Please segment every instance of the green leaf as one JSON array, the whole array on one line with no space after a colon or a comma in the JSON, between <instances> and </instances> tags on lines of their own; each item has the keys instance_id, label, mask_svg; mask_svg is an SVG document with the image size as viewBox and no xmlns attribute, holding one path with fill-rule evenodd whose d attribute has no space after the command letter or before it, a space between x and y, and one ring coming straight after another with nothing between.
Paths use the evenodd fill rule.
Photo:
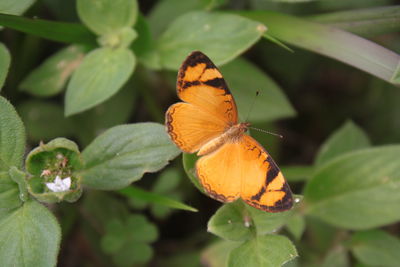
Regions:
<instances>
[{"instance_id":1,"label":"green leaf","mask_svg":"<svg viewBox=\"0 0 400 267\"><path fill-rule=\"evenodd\" d=\"M347 121L327 139L321 147L316 157L315 164L317 165L321 165L329 161L342 154L360 149L370 147L370 142L368 137L363 130L351 121Z\"/></svg>"},{"instance_id":2,"label":"green leaf","mask_svg":"<svg viewBox=\"0 0 400 267\"><path fill-rule=\"evenodd\" d=\"M235 241L246 240L252 238L254 234L260 235L264 235L267 233L275 232L278 228L284 225L287 221L292 212L293 211L289 211L277 213L270 213L256 209L246 204L243 201L239 200L235 202L223 205L211 218L208 223L208 231L225 239Z\"/></svg>"},{"instance_id":3,"label":"green leaf","mask_svg":"<svg viewBox=\"0 0 400 267\"><path fill-rule=\"evenodd\" d=\"M6 46L2 43L0 43L0 92L2 88L6 79L10 64L11 61L11 57L9 52Z\"/></svg>"},{"instance_id":4,"label":"green leaf","mask_svg":"<svg viewBox=\"0 0 400 267\"><path fill-rule=\"evenodd\" d=\"M294 116L296 113L287 98L283 93L282 90L273 80L254 65L245 59L238 58L220 68L221 71L235 98L238 108L239 114L242 119L246 119L250 108L252 108L248 121L253 122L262 122L285 118ZM256 93L258 90L259 92L257 99L255 99ZM248 79L243 79L243 77L248 77Z\"/></svg>"},{"instance_id":5,"label":"green leaf","mask_svg":"<svg viewBox=\"0 0 400 267\"><path fill-rule=\"evenodd\" d=\"M376 7L363 9L343 11L310 16L308 18L317 22L326 24L349 31L362 36L372 36L390 33L400 32L400 6L382 6L380 7Z\"/></svg>"},{"instance_id":6,"label":"green leaf","mask_svg":"<svg viewBox=\"0 0 400 267\"><path fill-rule=\"evenodd\" d=\"M102 35L112 33L126 27L132 27L136 22L138 10L138 5L136 0L102 0L94 2L90 0L77 0L77 10L80 18L84 23L89 28L98 35Z\"/></svg>"},{"instance_id":7,"label":"green leaf","mask_svg":"<svg viewBox=\"0 0 400 267\"><path fill-rule=\"evenodd\" d=\"M147 172L155 172L161 169L171 160L177 156L180 152L170 140L163 125L152 123L138 123L136 124L116 126L108 130L95 139L82 153L85 164L84 169L80 172L83 178L82 184L92 188L113 190L122 188L139 179Z\"/></svg>"},{"instance_id":8,"label":"green leaf","mask_svg":"<svg viewBox=\"0 0 400 267\"><path fill-rule=\"evenodd\" d=\"M0 216L0 266L55 266L57 261L57 255L59 250L61 235L61 230L57 221L53 214L44 207L35 201L27 201L22 207L10 212L5 216Z\"/></svg>"},{"instance_id":9,"label":"green leaf","mask_svg":"<svg viewBox=\"0 0 400 267\"><path fill-rule=\"evenodd\" d=\"M124 49L98 48L86 55L82 62L73 74L67 88L65 104L65 114L68 116L78 113L93 107L108 99L118 91L128 79L133 72L136 62L134 55L130 50Z\"/></svg>"},{"instance_id":10,"label":"green leaf","mask_svg":"<svg viewBox=\"0 0 400 267\"><path fill-rule=\"evenodd\" d=\"M9 172L5 171L0 171L0 218L1 218L9 211L21 206L22 202L20 197L20 191L17 183L12 180L9 174Z\"/></svg>"},{"instance_id":11,"label":"green leaf","mask_svg":"<svg viewBox=\"0 0 400 267\"><path fill-rule=\"evenodd\" d=\"M288 231L292 234L294 238L298 241L300 240L305 230L306 225L304 216L300 215L302 214L296 213L298 214L294 214L288 221L286 226Z\"/></svg>"},{"instance_id":12,"label":"green leaf","mask_svg":"<svg viewBox=\"0 0 400 267\"><path fill-rule=\"evenodd\" d=\"M81 46L73 45L61 50L48 58L38 67L31 72L20 84L20 89L36 96L43 97L47 97L55 95L61 92L67 80L73 72L80 64L84 55L85 49Z\"/></svg>"},{"instance_id":13,"label":"green leaf","mask_svg":"<svg viewBox=\"0 0 400 267\"><path fill-rule=\"evenodd\" d=\"M147 202L164 206L172 208L185 210L195 212L199 211L198 210L183 203L179 202L175 200L159 194L149 192L134 186L130 186L125 188L118 191L120 194L130 198L135 199L143 200Z\"/></svg>"},{"instance_id":14,"label":"green leaf","mask_svg":"<svg viewBox=\"0 0 400 267\"><path fill-rule=\"evenodd\" d=\"M347 249L343 248L345 247L339 246L332 249L331 249L325 257L321 265L321 267L348 267L350 266Z\"/></svg>"},{"instance_id":15,"label":"green leaf","mask_svg":"<svg viewBox=\"0 0 400 267\"><path fill-rule=\"evenodd\" d=\"M0 25L29 34L35 35L49 40L66 43L72 43L92 45L96 45L96 40L94 35L86 28L82 24L49 21L38 19L31 19L18 16L8 15L4 14L0 14Z\"/></svg>"},{"instance_id":16,"label":"green leaf","mask_svg":"<svg viewBox=\"0 0 400 267\"><path fill-rule=\"evenodd\" d=\"M268 26L268 33L272 36L286 43L327 56L345 63L362 70L388 82L395 84L400 83L392 77L393 77L400 60L400 55L381 46L373 42L342 30L328 26L312 22L307 20L284 14L271 11L239 11L234 13L263 23Z\"/></svg>"},{"instance_id":17,"label":"green leaf","mask_svg":"<svg viewBox=\"0 0 400 267\"><path fill-rule=\"evenodd\" d=\"M372 230L359 232L354 233L350 240L349 245L354 256L361 262L369 266L392 266L394 267L399 265L400 259L399 250L400 252L400 242L399 238L397 238L381 230Z\"/></svg>"},{"instance_id":18,"label":"green leaf","mask_svg":"<svg viewBox=\"0 0 400 267\"><path fill-rule=\"evenodd\" d=\"M7 171L10 166L22 167L22 159L25 149L25 131L24 126L21 120L15 110L13 106L4 98L0 96L0 171Z\"/></svg>"},{"instance_id":19,"label":"green leaf","mask_svg":"<svg viewBox=\"0 0 400 267\"><path fill-rule=\"evenodd\" d=\"M157 239L158 233L157 228L142 215L130 215L126 220L122 222L116 219L109 221L106 227L106 235L102 238L101 243L103 250L107 253L113 255L113 259L116 264L122 266L130 266L135 263L145 263L152 257L153 252L148 243L155 241Z\"/></svg>"},{"instance_id":20,"label":"green leaf","mask_svg":"<svg viewBox=\"0 0 400 267\"><path fill-rule=\"evenodd\" d=\"M364 229L382 226L400 220L400 195L398 191L400 187L400 159L398 156L400 152L400 146L393 145L361 150L341 156L324 165L318 170L314 174L312 178L305 187L304 194L304 200L307 214L317 217L337 227L349 229Z\"/></svg>"},{"instance_id":21,"label":"green leaf","mask_svg":"<svg viewBox=\"0 0 400 267\"><path fill-rule=\"evenodd\" d=\"M313 166L293 165L295 166L282 166L281 169L282 172L287 181L292 182L298 182L308 180L312 175L314 170L314 166Z\"/></svg>"},{"instance_id":22,"label":"green leaf","mask_svg":"<svg viewBox=\"0 0 400 267\"><path fill-rule=\"evenodd\" d=\"M142 215L130 215L126 223L127 228L130 229L134 229L135 233L131 236L131 239L137 242L141 242L148 243L153 242L157 239L158 235L158 232L156 227L152 224Z\"/></svg>"},{"instance_id":23,"label":"green leaf","mask_svg":"<svg viewBox=\"0 0 400 267\"><path fill-rule=\"evenodd\" d=\"M26 173L23 172L19 170L14 166L10 168L9 172L9 176L14 182L18 184L19 192L19 197L21 201L26 202L29 198L29 194L27 188L26 177Z\"/></svg>"},{"instance_id":24,"label":"green leaf","mask_svg":"<svg viewBox=\"0 0 400 267\"><path fill-rule=\"evenodd\" d=\"M57 137L62 136L71 137L76 129L74 126L74 121L69 118L65 118L62 106L58 104L49 101L37 100L32 99L21 103L17 108L18 111L25 125L29 140L35 143L42 141L48 141Z\"/></svg>"},{"instance_id":25,"label":"green leaf","mask_svg":"<svg viewBox=\"0 0 400 267\"><path fill-rule=\"evenodd\" d=\"M211 58L216 65L219 65L228 62L242 53L256 42L257 42L262 35L266 30L265 25L235 15L216 13L210 13L198 11L187 13L177 18L162 35L159 40L158 47L161 59L161 63L166 69L177 70L185 58L191 52L195 50L200 50Z\"/></svg>"},{"instance_id":26,"label":"green leaf","mask_svg":"<svg viewBox=\"0 0 400 267\"><path fill-rule=\"evenodd\" d=\"M167 218L174 210L171 210L171 208L167 207L164 205L159 205L155 204L150 207L150 211L153 216L158 219L162 220ZM165 195L169 198L178 202L181 203L182 197L182 193L180 192L169 192L169 193ZM192 210L197 212L198 210L193 208L194 209Z\"/></svg>"},{"instance_id":27,"label":"green leaf","mask_svg":"<svg viewBox=\"0 0 400 267\"><path fill-rule=\"evenodd\" d=\"M182 159L183 161L183 166L186 173L188 177L198 190L203 193L206 194L199 180L196 175L195 165L197 160L199 157L194 152L193 154L183 153Z\"/></svg>"},{"instance_id":28,"label":"green leaf","mask_svg":"<svg viewBox=\"0 0 400 267\"><path fill-rule=\"evenodd\" d=\"M183 1L179 0L161 0L163 1L158 1L152 9L148 17L149 23L153 36L157 37L161 35L172 21L177 17L185 13L195 10L199 10L203 9L205 1L199 0L187 0Z\"/></svg>"},{"instance_id":29,"label":"green leaf","mask_svg":"<svg viewBox=\"0 0 400 267\"><path fill-rule=\"evenodd\" d=\"M220 241L215 242L206 248L202 253L201 258L201 262L205 265L211 267L223 267L227 266L228 262L228 258L231 251L239 246L242 242L237 242L224 240L220 240Z\"/></svg>"},{"instance_id":30,"label":"green leaf","mask_svg":"<svg viewBox=\"0 0 400 267\"><path fill-rule=\"evenodd\" d=\"M234 249L230 254L228 262L229 267L243 266L254 267L273 267L280 266L289 261L297 257L297 251L289 239L284 236L276 235L265 235L247 241L240 246Z\"/></svg>"},{"instance_id":31,"label":"green leaf","mask_svg":"<svg viewBox=\"0 0 400 267\"><path fill-rule=\"evenodd\" d=\"M19 1L11 0L4 0L0 1L0 13L6 14L19 15L20 15L26 11L35 1L36 0L17 0Z\"/></svg>"}]
</instances>

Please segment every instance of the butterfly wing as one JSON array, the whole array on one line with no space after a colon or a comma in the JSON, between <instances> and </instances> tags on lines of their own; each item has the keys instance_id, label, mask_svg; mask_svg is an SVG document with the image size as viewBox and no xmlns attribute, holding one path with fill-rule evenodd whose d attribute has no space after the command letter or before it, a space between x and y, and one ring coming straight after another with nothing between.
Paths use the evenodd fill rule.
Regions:
<instances>
[{"instance_id":1,"label":"butterfly wing","mask_svg":"<svg viewBox=\"0 0 400 267\"><path fill-rule=\"evenodd\" d=\"M221 148L214 152L199 159L196 165L197 176L210 196L222 202L230 202L240 197L248 204L259 209L271 212L278 212L287 210L291 208L293 204L293 199L291 191L281 172L270 156L258 142L248 135L244 134L236 140L225 144Z\"/></svg>"},{"instance_id":2,"label":"butterfly wing","mask_svg":"<svg viewBox=\"0 0 400 267\"><path fill-rule=\"evenodd\" d=\"M200 149L205 143L223 133L226 123L217 117L212 116L206 111L192 104L180 102L173 105L166 111L166 121L167 131L174 142L182 151L189 153L193 153Z\"/></svg>"},{"instance_id":3,"label":"butterfly wing","mask_svg":"<svg viewBox=\"0 0 400 267\"><path fill-rule=\"evenodd\" d=\"M246 175L242 177L241 198L250 205L256 208L270 212L279 212L289 210L293 205L293 198L291 190L282 173L272 158L260 144L256 140L244 133L242 140L242 171Z\"/></svg>"},{"instance_id":4,"label":"butterfly wing","mask_svg":"<svg viewBox=\"0 0 400 267\"><path fill-rule=\"evenodd\" d=\"M210 59L202 53L197 51L192 53L183 63L178 73L177 86L177 95L186 103L178 103L170 107L166 113L166 121L167 131L172 139L183 151L191 153L196 151L207 142L220 135L229 127L237 123L238 118L236 104L220 72Z\"/></svg>"}]
</instances>

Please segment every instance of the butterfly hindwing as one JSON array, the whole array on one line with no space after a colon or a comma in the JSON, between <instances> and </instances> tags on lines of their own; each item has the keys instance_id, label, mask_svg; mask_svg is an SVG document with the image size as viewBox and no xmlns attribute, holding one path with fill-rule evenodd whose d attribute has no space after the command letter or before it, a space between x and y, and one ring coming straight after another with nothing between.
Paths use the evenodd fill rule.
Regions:
<instances>
[{"instance_id":1,"label":"butterfly hindwing","mask_svg":"<svg viewBox=\"0 0 400 267\"><path fill-rule=\"evenodd\" d=\"M248 204L262 210L270 212L278 212L287 210L291 208L293 204L292 193L281 172L270 156L258 142L248 135L244 134L239 139L232 142L228 142L216 151L199 159L196 165L197 175L203 186L210 196L222 202L230 202L240 197Z\"/></svg>"},{"instance_id":2,"label":"butterfly hindwing","mask_svg":"<svg viewBox=\"0 0 400 267\"><path fill-rule=\"evenodd\" d=\"M242 179L241 198L250 205L269 212L279 212L289 210L293 205L293 198L291 190L282 173L272 158L260 144L254 139L248 135L244 134L242 138L242 168L245 175Z\"/></svg>"},{"instance_id":3,"label":"butterfly hindwing","mask_svg":"<svg viewBox=\"0 0 400 267\"><path fill-rule=\"evenodd\" d=\"M196 174L206 192L213 198L222 202L231 202L240 197L242 173L241 166L241 159L240 154L241 148L239 143L229 143L224 144L217 150L207 155L201 157L196 163Z\"/></svg>"}]
</instances>

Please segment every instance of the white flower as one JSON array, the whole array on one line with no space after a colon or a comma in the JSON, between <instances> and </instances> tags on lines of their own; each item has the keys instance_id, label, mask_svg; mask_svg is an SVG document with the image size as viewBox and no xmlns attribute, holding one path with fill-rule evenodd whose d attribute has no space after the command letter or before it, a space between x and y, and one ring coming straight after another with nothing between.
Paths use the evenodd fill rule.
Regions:
<instances>
[{"instance_id":1,"label":"white flower","mask_svg":"<svg viewBox=\"0 0 400 267\"><path fill-rule=\"evenodd\" d=\"M51 191L56 192L62 192L67 191L70 189L71 183L71 178L69 177L62 179L57 175L53 183L46 183L46 185Z\"/></svg>"}]
</instances>

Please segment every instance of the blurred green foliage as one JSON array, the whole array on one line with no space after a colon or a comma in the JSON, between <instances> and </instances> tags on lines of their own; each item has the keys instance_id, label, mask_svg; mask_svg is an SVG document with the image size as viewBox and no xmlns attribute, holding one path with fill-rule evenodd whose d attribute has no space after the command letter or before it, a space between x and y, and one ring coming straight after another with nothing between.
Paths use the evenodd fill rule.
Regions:
<instances>
[{"instance_id":1,"label":"blurred green foliage","mask_svg":"<svg viewBox=\"0 0 400 267\"><path fill-rule=\"evenodd\" d=\"M133 0L65 0L21 1L0 0L0 23L1 29L0 59L0 266L282 266L398 266L400 243L400 157L400 90L400 49L399 42L400 8L395 0L186 0L137 1ZM296 197L296 205L292 210L281 213L266 213L238 201L220 206L206 196L195 174L196 155L184 154L176 159L180 152L170 141L164 129L164 111L178 99L175 92L176 73L182 61L195 49L208 55L220 68L235 98L241 119L249 121L256 127L283 134L283 139L254 131L250 132L269 152L279 164ZM54 182L56 176L72 176L72 189L79 188L79 195L69 200L76 203L39 204L59 202L64 192L52 192L45 183ZM48 158L35 160L25 154L65 148L59 140L73 145L73 157L53 152ZM40 187L46 198L41 197L31 189Z\"/></svg>"}]
</instances>

